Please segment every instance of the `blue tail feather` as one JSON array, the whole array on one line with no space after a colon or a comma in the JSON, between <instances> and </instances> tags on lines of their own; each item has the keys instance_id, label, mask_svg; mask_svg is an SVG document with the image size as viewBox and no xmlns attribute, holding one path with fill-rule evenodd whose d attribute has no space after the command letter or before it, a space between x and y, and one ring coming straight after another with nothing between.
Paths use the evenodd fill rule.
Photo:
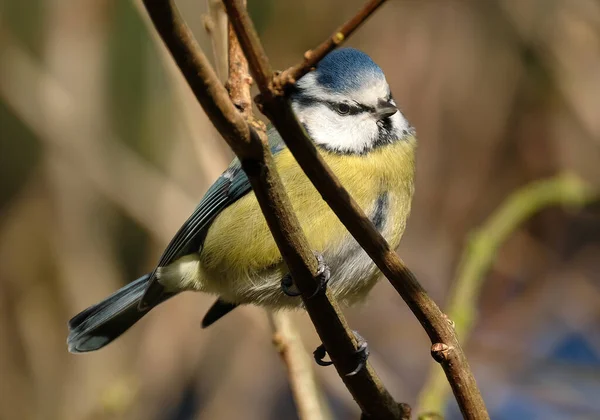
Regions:
<instances>
[{"instance_id":1,"label":"blue tail feather","mask_svg":"<svg viewBox=\"0 0 600 420\"><path fill-rule=\"evenodd\" d=\"M147 274L120 289L112 295L97 304L86 309L71 319L68 324L69 334L67 341L69 352L78 353L93 351L103 347L111 342L122 334L152 309L149 308L139 311L138 305L148 284L151 275ZM158 303L164 302L174 294L165 294Z\"/></svg>"}]
</instances>

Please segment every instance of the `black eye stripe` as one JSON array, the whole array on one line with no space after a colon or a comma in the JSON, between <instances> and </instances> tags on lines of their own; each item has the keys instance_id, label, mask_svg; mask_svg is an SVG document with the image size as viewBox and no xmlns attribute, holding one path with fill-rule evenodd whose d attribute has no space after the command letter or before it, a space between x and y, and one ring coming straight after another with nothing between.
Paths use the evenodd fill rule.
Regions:
<instances>
[{"instance_id":1,"label":"black eye stripe","mask_svg":"<svg viewBox=\"0 0 600 420\"><path fill-rule=\"evenodd\" d=\"M303 93L293 95L293 101L301 105L306 107L311 106L317 104L323 104L342 115L356 115L367 112L374 112L375 108L371 107L361 104L355 103L339 102L323 100ZM349 106L349 112L340 113L339 110L339 105L342 104Z\"/></svg>"},{"instance_id":2,"label":"black eye stripe","mask_svg":"<svg viewBox=\"0 0 600 420\"><path fill-rule=\"evenodd\" d=\"M328 107L337 112L343 115L356 115L368 111L361 107L356 105L343 102L324 101L320 101L321 103L325 103ZM349 108L348 112L340 112L339 105L341 104L345 105Z\"/></svg>"},{"instance_id":3,"label":"black eye stripe","mask_svg":"<svg viewBox=\"0 0 600 420\"><path fill-rule=\"evenodd\" d=\"M312 105L315 103L315 99L312 97L305 94L300 93L292 96L292 102L294 102L304 107L307 107Z\"/></svg>"}]
</instances>

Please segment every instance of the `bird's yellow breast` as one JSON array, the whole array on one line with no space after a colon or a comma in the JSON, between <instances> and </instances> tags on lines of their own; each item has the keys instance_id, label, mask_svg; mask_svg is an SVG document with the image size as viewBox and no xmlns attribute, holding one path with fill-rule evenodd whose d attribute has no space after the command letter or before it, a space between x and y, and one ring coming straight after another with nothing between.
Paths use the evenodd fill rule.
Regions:
<instances>
[{"instance_id":1,"label":"bird's yellow breast","mask_svg":"<svg viewBox=\"0 0 600 420\"><path fill-rule=\"evenodd\" d=\"M398 245L409 212L413 188L415 139L411 137L379 148L364 155L345 155L328 152L320 153L344 186L369 217L379 196L386 193L390 196L388 210L393 228L388 230L387 239L394 248ZM208 232L200 258L202 270L206 275L234 275L238 274L248 276L280 263L282 259L268 228L254 194L251 192L222 212L215 220ZM347 231L305 175L289 151L285 149L275 156L275 163L293 207L312 249L321 252L336 246L349 237Z\"/></svg>"}]
</instances>

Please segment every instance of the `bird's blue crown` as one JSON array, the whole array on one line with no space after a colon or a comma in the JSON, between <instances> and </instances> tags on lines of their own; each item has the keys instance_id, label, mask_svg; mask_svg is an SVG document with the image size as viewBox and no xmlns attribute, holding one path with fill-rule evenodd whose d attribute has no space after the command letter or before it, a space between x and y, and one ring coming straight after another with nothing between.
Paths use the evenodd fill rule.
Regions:
<instances>
[{"instance_id":1,"label":"bird's blue crown","mask_svg":"<svg viewBox=\"0 0 600 420\"><path fill-rule=\"evenodd\" d=\"M385 79L384 73L378 65L366 54L358 50L351 48L342 48L333 51L320 61L315 71L315 74L318 84L332 91L339 92L357 90L364 86L365 81L371 80L374 78L381 79Z\"/></svg>"}]
</instances>

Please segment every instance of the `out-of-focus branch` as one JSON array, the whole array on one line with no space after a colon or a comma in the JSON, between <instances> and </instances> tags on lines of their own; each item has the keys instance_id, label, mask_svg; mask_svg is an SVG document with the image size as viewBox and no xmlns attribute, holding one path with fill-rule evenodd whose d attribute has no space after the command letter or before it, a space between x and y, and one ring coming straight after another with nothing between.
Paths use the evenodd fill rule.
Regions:
<instances>
[{"instance_id":1,"label":"out-of-focus branch","mask_svg":"<svg viewBox=\"0 0 600 420\"><path fill-rule=\"evenodd\" d=\"M335 175L321 157L296 118L288 101L274 87L272 70L257 34L247 13L237 0L224 0L228 14L250 65L251 70L260 90L262 109L282 136L288 147L306 174L325 200L349 231L377 265L408 305L427 333L432 343L431 352L433 358L442 366L451 385L461 411L465 419L489 419L488 413L467 360L458 340L451 323L428 295L412 273L376 229L358 205L343 187Z\"/></svg>"},{"instance_id":2,"label":"out-of-focus branch","mask_svg":"<svg viewBox=\"0 0 600 420\"><path fill-rule=\"evenodd\" d=\"M472 233L461 257L454 286L450 294L447 316L455 322L455 329L462 342L466 341L475 320L478 297L486 274L490 269L499 249L519 227L537 213L549 207L559 206L572 207L580 207L600 199L600 193L576 176L569 174L562 174L550 179L534 182L514 192L489 218L481 227ZM430 412L439 413L443 411L448 390L446 382L438 369L432 369L422 391L418 404L419 412Z\"/></svg>"},{"instance_id":3,"label":"out-of-focus branch","mask_svg":"<svg viewBox=\"0 0 600 420\"><path fill-rule=\"evenodd\" d=\"M206 0L208 12L208 14L203 16L203 22L205 30L210 36L212 43L212 47L215 59L215 69L219 79L223 82L227 81L228 73L228 66L226 58L228 51L228 36L229 28L227 15L221 0Z\"/></svg>"},{"instance_id":4,"label":"out-of-focus branch","mask_svg":"<svg viewBox=\"0 0 600 420\"><path fill-rule=\"evenodd\" d=\"M189 29L179 15L173 1L159 0L144 0L144 4L155 27L187 81L196 97L215 126L239 158L248 177L272 234L302 296L306 308L339 373L363 411L378 419L401 419L409 417L407 406L396 403L384 387L369 363L354 376L345 375L355 369L357 344L342 315L328 292L320 293L309 299L318 286L315 276L317 268L316 261L301 230L296 216L291 210L291 205L275 168L266 137L249 126L230 100L227 92L212 69L208 60L195 41Z\"/></svg>"},{"instance_id":5,"label":"out-of-focus branch","mask_svg":"<svg viewBox=\"0 0 600 420\"><path fill-rule=\"evenodd\" d=\"M273 342L275 347L287 368L288 378L300 420L326 420L331 418L331 414L324 408L324 402L315 379L313 369L313 361L308 355L303 345L300 337L290 318L290 314L283 312L270 313L270 318L273 330Z\"/></svg>"}]
</instances>

